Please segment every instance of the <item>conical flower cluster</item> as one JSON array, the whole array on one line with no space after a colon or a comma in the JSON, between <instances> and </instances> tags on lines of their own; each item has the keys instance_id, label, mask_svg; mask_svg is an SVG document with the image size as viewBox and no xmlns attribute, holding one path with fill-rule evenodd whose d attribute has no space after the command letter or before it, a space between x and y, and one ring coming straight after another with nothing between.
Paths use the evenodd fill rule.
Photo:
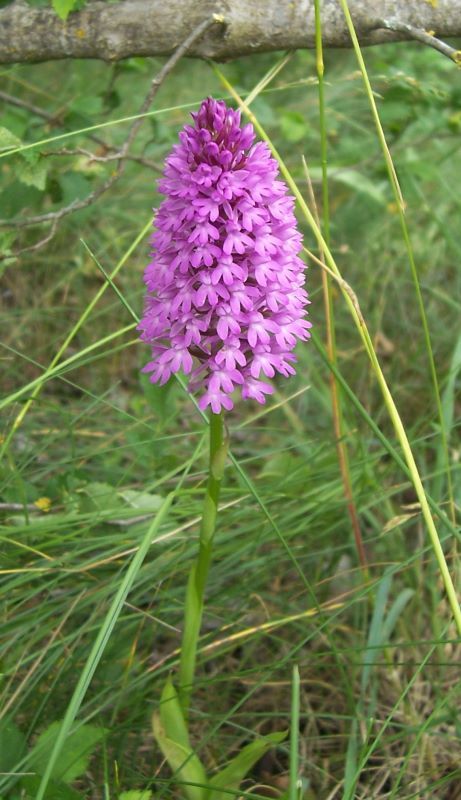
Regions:
<instances>
[{"instance_id":1,"label":"conical flower cluster","mask_svg":"<svg viewBox=\"0 0 461 800\"><path fill-rule=\"evenodd\" d=\"M225 102L207 98L193 116L194 126L186 125L167 160L159 190L166 196L156 215L152 259L145 272L145 282L148 290L143 317L140 324L141 338L152 346L152 359L142 371L151 373L151 382L165 383L172 374L181 370L190 376L189 390L200 392L199 406L204 409L209 405L214 413L233 408L233 392L239 388L243 399L253 398L262 404L274 388L264 380L280 373L287 377L295 372L293 350L297 341L309 338L310 323L305 319L308 298L304 287L304 263L300 258L301 236L296 227L293 199L287 195L287 187L278 177L278 165L264 142L256 143L252 125L241 126L240 112L227 107Z\"/></svg>"}]
</instances>

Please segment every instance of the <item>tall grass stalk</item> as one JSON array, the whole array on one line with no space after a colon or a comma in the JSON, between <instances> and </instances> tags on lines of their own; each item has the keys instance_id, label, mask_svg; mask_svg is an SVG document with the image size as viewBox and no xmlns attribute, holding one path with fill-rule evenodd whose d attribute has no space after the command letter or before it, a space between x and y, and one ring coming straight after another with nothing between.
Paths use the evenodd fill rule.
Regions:
<instances>
[{"instance_id":1,"label":"tall grass stalk","mask_svg":"<svg viewBox=\"0 0 461 800\"><path fill-rule=\"evenodd\" d=\"M458 632L461 636L461 610L456 591L448 567L414 456L405 429L383 373L364 319L350 295L341 284L342 292L372 366L375 375L383 396L384 402L401 446L421 508L432 546L442 578ZM303 214L315 235L319 246L323 250L327 264L336 276L342 281L342 275L315 219L293 177L258 120L219 69L215 66L214 68L227 90L232 93L236 101L251 121L260 135L268 144L279 163L281 171L298 202Z\"/></svg>"},{"instance_id":2,"label":"tall grass stalk","mask_svg":"<svg viewBox=\"0 0 461 800\"><path fill-rule=\"evenodd\" d=\"M441 445L445 466L450 514L453 524L456 518L452 479L446 427L430 333L412 245L408 227L405 216L405 205L396 171L381 122L375 98L350 12L347 0L340 0L353 46L362 76L366 92L382 150L391 186L393 190L401 228L409 263L423 329L425 343L434 395L440 427Z\"/></svg>"},{"instance_id":3,"label":"tall grass stalk","mask_svg":"<svg viewBox=\"0 0 461 800\"><path fill-rule=\"evenodd\" d=\"M344 423L341 396L334 372L330 370L329 379L332 413L338 459L347 508L350 519L359 561L367 578L367 561L361 533L359 520L353 494L347 446L344 437ZM318 80L319 121L321 152L322 186L322 215L324 236L326 243L330 248L330 223L328 173L328 150L326 120L323 51L320 6L320 0L314 0L315 20L316 65ZM327 339L327 351L332 364L337 364L337 355L334 312L330 279L326 271L322 271L321 277L324 302ZM323 253L320 248L320 259L324 260ZM316 207L314 202L313 206L314 212Z\"/></svg>"},{"instance_id":4,"label":"tall grass stalk","mask_svg":"<svg viewBox=\"0 0 461 800\"><path fill-rule=\"evenodd\" d=\"M298 800L300 795L299 786L300 783L298 775L299 765L299 738L300 704L300 678L299 669L297 665L293 666L292 680L291 707L290 734L290 771L289 800Z\"/></svg>"}]
</instances>

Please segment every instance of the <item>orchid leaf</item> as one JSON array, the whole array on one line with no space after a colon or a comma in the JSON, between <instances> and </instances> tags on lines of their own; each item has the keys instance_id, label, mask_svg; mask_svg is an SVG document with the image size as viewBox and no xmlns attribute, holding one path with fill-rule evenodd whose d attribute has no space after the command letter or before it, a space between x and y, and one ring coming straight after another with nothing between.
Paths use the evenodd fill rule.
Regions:
<instances>
[{"instance_id":1,"label":"orchid leaf","mask_svg":"<svg viewBox=\"0 0 461 800\"><path fill-rule=\"evenodd\" d=\"M204 800L207 793L207 776L204 768L200 760L190 745L187 729L177 692L170 678L168 678L162 693L159 711L153 715L153 734L174 775L179 778L183 786L184 792L189 800Z\"/></svg>"},{"instance_id":2,"label":"orchid leaf","mask_svg":"<svg viewBox=\"0 0 461 800\"><path fill-rule=\"evenodd\" d=\"M209 796L209 800L229 800L229 792L234 791L237 793L241 783L254 765L270 748L284 740L287 735L286 731L272 733L258 739L245 746L227 765L227 766L210 780L212 788Z\"/></svg>"}]
</instances>

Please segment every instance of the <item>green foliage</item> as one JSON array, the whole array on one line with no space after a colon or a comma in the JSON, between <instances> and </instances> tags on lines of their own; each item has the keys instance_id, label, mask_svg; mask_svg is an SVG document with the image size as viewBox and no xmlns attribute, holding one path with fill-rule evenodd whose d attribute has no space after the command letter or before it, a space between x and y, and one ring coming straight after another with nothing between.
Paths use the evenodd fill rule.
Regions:
<instances>
[{"instance_id":1,"label":"green foliage","mask_svg":"<svg viewBox=\"0 0 461 800\"><path fill-rule=\"evenodd\" d=\"M87 724L79 727L67 736L58 761L53 768L51 777L54 781L68 784L84 773L87 768L90 758L97 744L102 740L106 733L105 729ZM61 727L61 722L54 722L42 733L29 757L29 764L39 775L43 775L46 768Z\"/></svg>"},{"instance_id":2,"label":"green foliage","mask_svg":"<svg viewBox=\"0 0 461 800\"><path fill-rule=\"evenodd\" d=\"M70 12L76 10L84 5L80 0L52 0L52 6L56 13L62 20L66 20Z\"/></svg>"},{"instance_id":3,"label":"green foliage","mask_svg":"<svg viewBox=\"0 0 461 800\"><path fill-rule=\"evenodd\" d=\"M7 718L3 718L0 722L0 773L8 773L14 771L15 767L21 760L26 750L26 739L18 727L12 721Z\"/></svg>"},{"instance_id":4,"label":"green foliage","mask_svg":"<svg viewBox=\"0 0 461 800\"><path fill-rule=\"evenodd\" d=\"M289 110L282 113L280 119L280 126L282 134L288 142L299 142L305 139L308 134L308 126L305 117L305 115L298 111L289 111Z\"/></svg>"},{"instance_id":5,"label":"green foliage","mask_svg":"<svg viewBox=\"0 0 461 800\"><path fill-rule=\"evenodd\" d=\"M211 784L212 788L209 794L210 800L227 800L230 792L234 792L237 796L240 785L252 768L264 755L268 750L284 741L286 737L286 732L276 732L249 743L233 758L229 762L225 768L211 778Z\"/></svg>"},{"instance_id":6,"label":"green foliage","mask_svg":"<svg viewBox=\"0 0 461 800\"><path fill-rule=\"evenodd\" d=\"M22 792L21 796L32 800L38 790L52 750L62 723L57 721L52 723L42 732L34 746L26 757L26 738L15 724L5 719L0 722L0 771L4 776L14 777L25 756L28 768L31 773L22 775L23 769L19 770ZM102 728L87 724L79 727L68 736L62 749L59 763L54 767L45 797L49 800L77 800L82 796L68 785L85 773L92 755L107 732Z\"/></svg>"},{"instance_id":7,"label":"green foliage","mask_svg":"<svg viewBox=\"0 0 461 800\"><path fill-rule=\"evenodd\" d=\"M82 800L81 793L66 784L51 780L49 783L45 796L45 800ZM22 779L21 783L25 800L34 800L40 787L41 779L40 775L34 776L27 776Z\"/></svg>"},{"instance_id":8,"label":"green foliage","mask_svg":"<svg viewBox=\"0 0 461 800\"><path fill-rule=\"evenodd\" d=\"M384 208L389 201L389 195L387 187L384 181L374 181L356 170L345 168L339 168L335 174L333 167L333 178L334 182L339 183L354 189L354 191L362 194L367 198L372 200Z\"/></svg>"},{"instance_id":9,"label":"green foliage","mask_svg":"<svg viewBox=\"0 0 461 800\"><path fill-rule=\"evenodd\" d=\"M46 162L36 151L30 150L21 151L22 142L16 135L6 128L0 128L0 152L6 154L11 150L15 151L19 150L19 155L12 159L13 169L18 180L27 186L32 186L42 191L44 191L47 174Z\"/></svg>"},{"instance_id":10,"label":"green foliage","mask_svg":"<svg viewBox=\"0 0 461 800\"><path fill-rule=\"evenodd\" d=\"M269 749L282 742L286 736L286 732L278 732L259 738L243 747L227 764L225 768L211 777L207 777L206 770L191 746L179 698L171 679L168 677L161 695L159 711L154 714L152 723L154 736L175 777L179 781L186 796L191 800L227 800L229 793L237 795L241 783L253 767Z\"/></svg>"},{"instance_id":11,"label":"green foliage","mask_svg":"<svg viewBox=\"0 0 461 800\"><path fill-rule=\"evenodd\" d=\"M154 714L152 723L154 736L175 777L182 783L184 792L190 800L201 800L204 795L207 779L205 769L190 745L189 737L178 696L171 679L168 679L162 692L159 711Z\"/></svg>"},{"instance_id":12,"label":"green foliage","mask_svg":"<svg viewBox=\"0 0 461 800\"><path fill-rule=\"evenodd\" d=\"M5 127L0 127L0 152L8 151L20 147L21 143L20 139L13 133Z\"/></svg>"}]
</instances>

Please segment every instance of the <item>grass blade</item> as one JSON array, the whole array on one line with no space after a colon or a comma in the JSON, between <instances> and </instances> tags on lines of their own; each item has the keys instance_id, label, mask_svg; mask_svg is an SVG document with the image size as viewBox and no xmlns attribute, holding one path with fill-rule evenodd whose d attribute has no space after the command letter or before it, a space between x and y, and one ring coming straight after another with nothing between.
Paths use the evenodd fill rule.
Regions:
<instances>
[{"instance_id":1,"label":"grass blade","mask_svg":"<svg viewBox=\"0 0 461 800\"><path fill-rule=\"evenodd\" d=\"M74 721L99 663L124 604L126 598L148 551L153 537L164 520L174 498L174 492L167 497L146 533L137 552L133 558L124 578L115 596L83 669L70 701L51 755L36 796L36 800L43 800L49 781L63 745Z\"/></svg>"},{"instance_id":2,"label":"grass blade","mask_svg":"<svg viewBox=\"0 0 461 800\"><path fill-rule=\"evenodd\" d=\"M293 668L292 681L291 708L290 733L290 771L289 800L298 800L299 792L299 728L300 706L300 678L298 666L296 664Z\"/></svg>"}]
</instances>

